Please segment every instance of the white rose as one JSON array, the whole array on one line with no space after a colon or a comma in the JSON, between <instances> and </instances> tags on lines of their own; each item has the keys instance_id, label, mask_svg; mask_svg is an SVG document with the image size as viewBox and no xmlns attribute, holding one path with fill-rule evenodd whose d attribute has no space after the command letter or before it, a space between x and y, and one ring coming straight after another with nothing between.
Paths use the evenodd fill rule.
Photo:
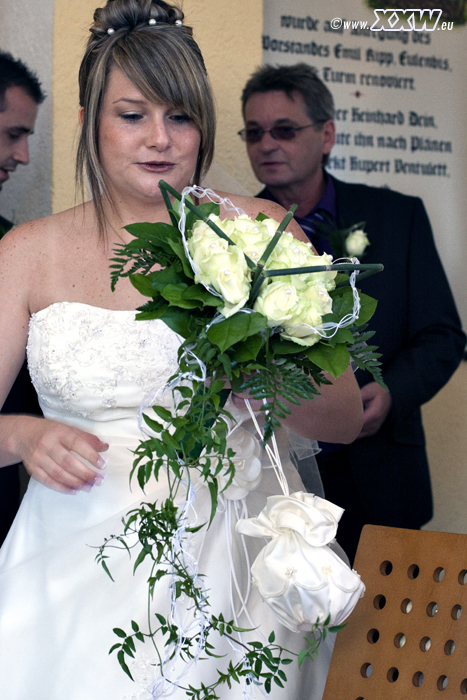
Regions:
<instances>
[{"instance_id":1,"label":"white rose","mask_svg":"<svg viewBox=\"0 0 467 700\"><path fill-rule=\"evenodd\" d=\"M254 310L259 312L268 318L268 321L277 325L281 325L287 320L292 318L294 308L298 301L298 295L294 286L288 282L277 281L262 287L254 305Z\"/></svg>"},{"instance_id":2,"label":"white rose","mask_svg":"<svg viewBox=\"0 0 467 700\"><path fill-rule=\"evenodd\" d=\"M301 276L306 282L322 283L326 289L330 291L335 288L335 278L337 275L337 271L310 273L305 273ZM332 257L326 253L320 256L312 254L310 250L310 254L307 260L307 266L314 267L332 265Z\"/></svg>"},{"instance_id":3,"label":"white rose","mask_svg":"<svg viewBox=\"0 0 467 700\"><path fill-rule=\"evenodd\" d=\"M267 269L284 269L298 267L311 267L332 265L332 256L325 253L320 256L314 254L309 245L295 239L281 237L279 242L268 261L265 267ZM294 284L298 290L305 288L309 282L323 283L327 290L332 290L335 286L336 271L314 273L308 272L287 277L288 280L292 279Z\"/></svg>"},{"instance_id":4,"label":"white rose","mask_svg":"<svg viewBox=\"0 0 467 700\"><path fill-rule=\"evenodd\" d=\"M308 264L308 258L312 255L310 249L303 243L297 240L288 234L283 234L273 251L266 265L266 269L277 269L299 267L304 266Z\"/></svg>"},{"instance_id":5,"label":"white rose","mask_svg":"<svg viewBox=\"0 0 467 700\"><path fill-rule=\"evenodd\" d=\"M332 312L332 300L325 286L321 281L317 283L313 282L307 286L307 288L299 295L316 303L319 307L322 315L327 314Z\"/></svg>"},{"instance_id":6,"label":"white rose","mask_svg":"<svg viewBox=\"0 0 467 700\"><path fill-rule=\"evenodd\" d=\"M260 222L253 221L247 217L238 217L233 221L234 226L230 235L233 240L253 262L258 262L262 256L267 247L270 242L271 238L266 227Z\"/></svg>"},{"instance_id":7,"label":"white rose","mask_svg":"<svg viewBox=\"0 0 467 700\"><path fill-rule=\"evenodd\" d=\"M253 220L245 214L237 217L232 220L225 220L228 226L233 235L235 234L239 236L247 234L260 234L267 233L267 228L260 222Z\"/></svg>"},{"instance_id":8,"label":"white rose","mask_svg":"<svg viewBox=\"0 0 467 700\"><path fill-rule=\"evenodd\" d=\"M268 219L264 219L261 223L267 230L270 237L273 237L277 230L279 226L279 222L273 219L269 218Z\"/></svg>"},{"instance_id":9,"label":"white rose","mask_svg":"<svg viewBox=\"0 0 467 700\"><path fill-rule=\"evenodd\" d=\"M194 231L192 236L188 242L188 248L196 269L200 268L213 256L227 252L229 246L228 242L220 237L203 222L199 222L203 225L198 227Z\"/></svg>"},{"instance_id":10,"label":"white rose","mask_svg":"<svg viewBox=\"0 0 467 700\"><path fill-rule=\"evenodd\" d=\"M348 255L352 257L356 256L357 257L362 255L366 248L370 244L368 238L366 234L363 230L356 230L347 236L345 243L346 251Z\"/></svg>"},{"instance_id":11,"label":"white rose","mask_svg":"<svg viewBox=\"0 0 467 700\"><path fill-rule=\"evenodd\" d=\"M217 291L219 291L225 301L225 306L219 311L227 318L235 313L244 306L249 297L250 285L245 275L245 271L240 266L229 266L228 268L220 269L215 279L213 279L213 285Z\"/></svg>"},{"instance_id":12,"label":"white rose","mask_svg":"<svg viewBox=\"0 0 467 700\"><path fill-rule=\"evenodd\" d=\"M320 341L320 336L314 329L322 323L322 312L319 301L307 298L303 298L297 309L297 312L292 315L290 319L283 324L284 329L280 336L286 339L292 340L303 346L310 346Z\"/></svg>"},{"instance_id":13,"label":"white rose","mask_svg":"<svg viewBox=\"0 0 467 700\"><path fill-rule=\"evenodd\" d=\"M192 232L192 238L200 237L205 233L210 232L216 235L214 231L210 228L206 222L201 220L196 220L193 225ZM208 219L214 222L218 227L222 229L222 222L218 216L214 214L210 214Z\"/></svg>"},{"instance_id":14,"label":"white rose","mask_svg":"<svg viewBox=\"0 0 467 700\"><path fill-rule=\"evenodd\" d=\"M226 242L226 249L221 245L211 249L210 236L206 233L201 240L199 250L195 242L193 253L193 258L196 268L197 277L207 286L211 285L222 297L226 303L224 308L220 310L226 317L231 315L244 306L248 298L250 290L250 273L244 256L241 250L235 246L228 246ZM216 236L216 240L223 240ZM212 255L208 254L212 249Z\"/></svg>"}]
</instances>

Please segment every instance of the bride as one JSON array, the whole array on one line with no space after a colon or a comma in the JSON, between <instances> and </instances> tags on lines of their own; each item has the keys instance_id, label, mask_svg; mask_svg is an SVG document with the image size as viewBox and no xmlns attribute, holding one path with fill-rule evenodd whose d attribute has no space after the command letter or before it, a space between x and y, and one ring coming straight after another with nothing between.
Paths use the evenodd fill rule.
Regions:
<instances>
[{"instance_id":1,"label":"bride","mask_svg":"<svg viewBox=\"0 0 467 700\"><path fill-rule=\"evenodd\" d=\"M70 210L17 227L0 242L0 331L2 339L0 371L0 403L5 399L27 352L29 366L45 417L1 415L0 432L0 466L23 461L32 478L20 510L0 555L0 697L5 700L115 700L172 696L178 700L186 697L185 687L209 682L222 660L200 660L176 686L168 682L156 692L150 646L139 653L132 667L134 683L121 671L114 655L107 654L115 639L112 629L147 620L147 586L142 566L134 577L127 554L117 549L109 562L114 582L95 564L95 548L107 537L121 532L121 517L142 501L161 500L168 490L163 480L149 484L144 495L135 482L129 487L132 452L141 440L137 418L140 403L148 393L163 387L176 367L179 339L160 321L135 321L135 309L145 301L126 277L110 292L109 260L118 244L132 239L123 226L139 221L169 221L158 185L162 178L179 191L191 182L199 182L211 163L214 140L214 106L203 59L180 10L158 0L109 0L104 8L96 10L89 43L80 70L80 122L82 127L78 156L78 172L87 174L94 199ZM295 409L289 421L297 433L320 440L349 442L357 436L363 420L359 394L350 369L330 386L324 386L320 397ZM218 513L199 550L200 566L216 608L230 615L230 577L224 513ZM319 660L290 672L285 692L274 687L270 697L319 699L323 690L332 644L327 641L320 649ZM282 645L299 649L302 638L281 627L253 593L248 604L251 618L267 635L274 627ZM280 221L284 211L269 201L232 196L233 203L253 218L261 211ZM167 589L155 592L154 609L163 613L168 607ZM220 691L233 700L244 697L241 685ZM289 228L297 238L307 241L301 229L293 222ZM236 395L233 402L242 409L243 398ZM233 653L229 647L219 649L219 654Z\"/></svg>"}]
</instances>

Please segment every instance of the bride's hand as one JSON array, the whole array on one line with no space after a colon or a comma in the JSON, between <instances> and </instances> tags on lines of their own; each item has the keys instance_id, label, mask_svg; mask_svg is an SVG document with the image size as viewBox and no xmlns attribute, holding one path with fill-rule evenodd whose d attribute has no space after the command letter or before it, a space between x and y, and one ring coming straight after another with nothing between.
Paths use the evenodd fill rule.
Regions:
<instances>
[{"instance_id":1,"label":"bride's hand","mask_svg":"<svg viewBox=\"0 0 467 700\"><path fill-rule=\"evenodd\" d=\"M89 490L95 485L100 485L104 478L101 473L97 473L84 464L80 457L101 471L105 468L106 462L100 454L110 447L96 436L72 427L46 419L24 416L24 420L20 445L18 452L29 474L39 482L54 490L64 493L73 493L79 490Z\"/></svg>"}]
</instances>

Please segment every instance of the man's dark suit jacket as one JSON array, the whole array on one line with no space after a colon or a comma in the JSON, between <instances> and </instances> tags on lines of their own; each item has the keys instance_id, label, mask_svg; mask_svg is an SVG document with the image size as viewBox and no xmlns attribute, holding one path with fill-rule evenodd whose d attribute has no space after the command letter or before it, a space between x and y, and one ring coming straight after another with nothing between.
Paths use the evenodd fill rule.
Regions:
<instances>
[{"instance_id":1,"label":"man's dark suit jacket","mask_svg":"<svg viewBox=\"0 0 467 700\"><path fill-rule=\"evenodd\" d=\"M0 226L4 233L5 233L12 227L12 223L0 216Z\"/></svg>"},{"instance_id":2,"label":"man's dark suit jacket","mask_svg":"<svg viewBox=\"0 0 467 700\"><path fill-rule=\"evenodd\" d=\"M466 340L449 286L434 243L431 227L422 201L418 198L404 195L391 190L341 182L333 178L336 191L338 228L345 228L364 220L370 244L361 260L366 263L382 263L385 271L361 282L361 290L379 300L377 310L370 322L370 328L376 332L373 339L382 352L383 376L392 396L392 409L381 429L372 437L360 439L345 447L354 479L366 511L367 522L399 527L418 528L432 517L431 489L420 406L431 399L448 381L462 358ZM368 372L357 372L360 386L373 380Z\"/></svg>"},{"instance_id":3,"label":"man's dark suit jacket","mask_svg":"<svg viewBox=\"0 0 467 700\"><path fill-rule=\"evenodd\" d=\"M18 465L0 468L0 546L6 536L19 506L20 490L20 483ZM30 379L25 361L0 412L10 414L23 413L29 413L41 415L36 393ZM0 216L0 225L5 233L12 227L12 223Z\"/></svg>"}]
</instances>

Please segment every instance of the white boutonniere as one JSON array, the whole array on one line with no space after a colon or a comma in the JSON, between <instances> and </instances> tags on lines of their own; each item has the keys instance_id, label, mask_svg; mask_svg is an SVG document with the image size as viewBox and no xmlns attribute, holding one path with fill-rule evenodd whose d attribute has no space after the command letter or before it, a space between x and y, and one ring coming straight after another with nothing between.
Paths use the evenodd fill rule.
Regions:
<instances>
[{"instance_id":1,"label":"white boutonniere","mask_svg":"<svg viewBox=\"0 0 467 700\"><path fill-rule=\"evenodd\" d=\"M370 243L368 237L365 232L361 229L357 229L350 232L347 236L345 240L345 248L347 253L349 257L361 257Z\"/></svg>"},{"instance_id":2,"label":"white boutonniere","mask_svg":"<svg viewBox=\"0 0 467 700\"><path fill-rule=\"evenodd\" d=\"M328 238L331 248L332 254L335 260L347 257L353 258L354 257L361 258L370 244L369 239L364 229L366 221L359 222L347 228L341 229L334 228L331 219L321 227L323 231L327 231Z\"/></svg>"}]
</instances>

